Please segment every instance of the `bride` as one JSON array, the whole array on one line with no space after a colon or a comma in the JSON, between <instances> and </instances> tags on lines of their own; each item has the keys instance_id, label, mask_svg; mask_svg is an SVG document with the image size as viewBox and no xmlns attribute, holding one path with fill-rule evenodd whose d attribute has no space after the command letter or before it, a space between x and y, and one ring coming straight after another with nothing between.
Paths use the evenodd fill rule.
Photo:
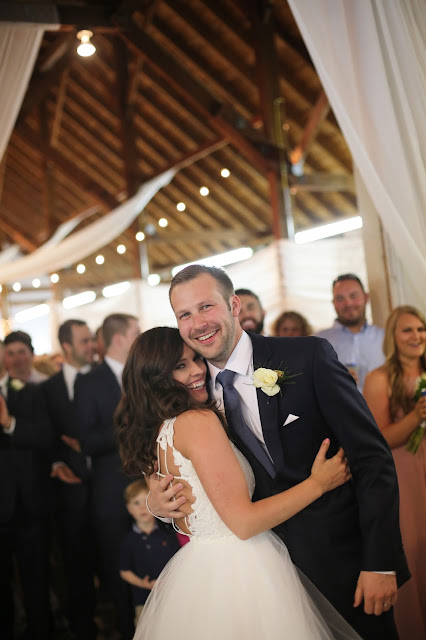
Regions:
<instances>
[{"instance_id":1,"label":"bride","mask_svg":"<svg viewBox=\"0 0 426 640\"><path fill-rule=\"evenodd\" d=\"M171 474L182 487L181 494L188 500L180 509L186 516L174 522L175 528L191 537L190 543L181 548L164 569L149 596L135 634L136 640L173 638L177 640L234 640L242 636L246 640L332 640L360 640L358 636L307 579L296 570L282 541L269 530L297 513L329 491L346 482L351 477L342 450L329 460L325 458L330 441L324 440L312 466L311 475L301 483L284 492L253 503L254 477L248 462L228 438L224 419L209 399L206 384L206 365L200 356L184 344L177 329L160 327L142 333L132 347L123 374L123 395L116 413L116 427L124 469L128 474L152 473L157 459L159 475Z\"/></svg>"}]
</instances>

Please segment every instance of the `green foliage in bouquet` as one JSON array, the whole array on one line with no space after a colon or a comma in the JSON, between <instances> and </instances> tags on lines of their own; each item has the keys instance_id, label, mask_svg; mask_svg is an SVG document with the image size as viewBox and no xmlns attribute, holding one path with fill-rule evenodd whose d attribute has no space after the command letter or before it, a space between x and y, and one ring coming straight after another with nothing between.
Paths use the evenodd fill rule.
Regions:
<instances>
[{"instance_id":1,"label":"green foliage in bouquet","mask_svg":"<svg viewBox=\"0 0 426 640\"><path fill-rule=\"evenodd\" d=\"M426 431L426 421L423 421L412 433L408 441L405 449L413 454L416 454L419 448ZM417 402L420 398L420 397L426 393L426 371L418 378L414 396L414 400Z\"/></svg>"}]
</instances>

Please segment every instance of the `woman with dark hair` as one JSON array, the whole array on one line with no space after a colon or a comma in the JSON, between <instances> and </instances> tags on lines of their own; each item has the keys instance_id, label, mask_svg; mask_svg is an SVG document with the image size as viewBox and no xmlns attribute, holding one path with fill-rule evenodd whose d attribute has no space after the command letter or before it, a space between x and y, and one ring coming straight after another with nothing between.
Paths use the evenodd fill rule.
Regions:
<instances>
[{"instance_id":1,"label":"woman with dark hair","mask_svg":"<svg viewBox=\"0 0 426 640\"><path fill-rule=\"evenodd\" d=\"M312 335L312 328L306 318L301 314L295 311L285 311L279 315L272 325L272 331L271 335L275 337L301 337Z\"/></svg>"},{"instance_id":2,"label":"woman with dark hair","mask_svg":"<svg viewBox=\"0 0 426 640\"><path fill-rule=\"evenodd\" d=\"M418 450L413 444L413 434L422 423L426 427L426 397L415 392L423 375L426 379L426 318L413 306L400 306L393 311L387 321L383 347L386 359L385 364L369 373L365 379L364 396L384 436L392 449L398 478L400 497L400 522L402 539L412 577L398 592L398 600L395 607L395 619L401 640L424 640L426 636L426 440L423 429L416 432L420 435Z\"/></svg>"},{"instance_id":3,"label":"woman with dark hair","mask_svg":"<svg viewBox=\"0 0 426 640\"><path fill-rule=\"evenodd\" d=\"M206 366L202 358L183 342L177 329L159 327L141 334L133 345L123 372L123 395L116 413L116 427L124 469L131 474L152 473L157 459L160 475L171 474L172 483L179 483L187 500L179 509L187 515L173 523L175 528L191 537L190 543L184 546L166 566L149 597L135 635L136 640L199 640L233 640L237 638L279 640L285 637L294 640L360 640L358 636L311 584L307 585L309 595L303 586L284 545L269 529L288 519L332 489L346 482L351 477L342 450L328 460L325 456L330 441L323 442L307 479L287 491L253 503L254 476L247 461L227 437L224 419L209 399L206 384Z\"/></svg>"}]
</instances>

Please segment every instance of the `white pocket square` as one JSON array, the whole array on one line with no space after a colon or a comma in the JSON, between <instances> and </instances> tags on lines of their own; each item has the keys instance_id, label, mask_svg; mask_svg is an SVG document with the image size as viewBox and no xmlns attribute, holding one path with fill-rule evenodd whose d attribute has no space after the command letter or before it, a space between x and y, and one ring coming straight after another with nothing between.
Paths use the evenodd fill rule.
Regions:
<instances>
[{"instance_id":1,"label":"white pocket square","mask_svg":"<svg viewBox=\"0 0 426 640\"><path fill-rule=\"evenodd\" d=\"M293 422L298 419L299 419L299 416L291 414L289 414L284 423L283 426L285 426Z\"/></svg>"}]
</instances>

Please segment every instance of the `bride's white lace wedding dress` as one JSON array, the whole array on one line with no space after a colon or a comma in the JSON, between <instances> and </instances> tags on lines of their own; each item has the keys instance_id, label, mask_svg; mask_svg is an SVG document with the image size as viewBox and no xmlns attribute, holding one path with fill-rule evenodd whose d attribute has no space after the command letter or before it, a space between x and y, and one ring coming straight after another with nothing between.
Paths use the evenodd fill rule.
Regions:
<instances>
[{"instance_id":1,"label":"bride's white lace wedding dress","mask_svg":"<svg viewBox=\"0 0 426 640\"><path fill-rule=\"evenodd\" d=\"M192 534L190 539L169 562L159 577L148 599L134 636L136 640L255 640L361 640L358 636L306 578L302 575L303 585L284 544L276 535L268 531L244 541L235 536L222 521L208 498L192 465L173 445L175 418L163 423L157 441L163 451L170 447L173 451L174 462L180 468L180 477L191 485L195 500L192 514L187 517L187 524ZM239 450L233 447L247 481L248 491L252 496L255 483L251 467Z\"/></svg>"}]
</instances>

